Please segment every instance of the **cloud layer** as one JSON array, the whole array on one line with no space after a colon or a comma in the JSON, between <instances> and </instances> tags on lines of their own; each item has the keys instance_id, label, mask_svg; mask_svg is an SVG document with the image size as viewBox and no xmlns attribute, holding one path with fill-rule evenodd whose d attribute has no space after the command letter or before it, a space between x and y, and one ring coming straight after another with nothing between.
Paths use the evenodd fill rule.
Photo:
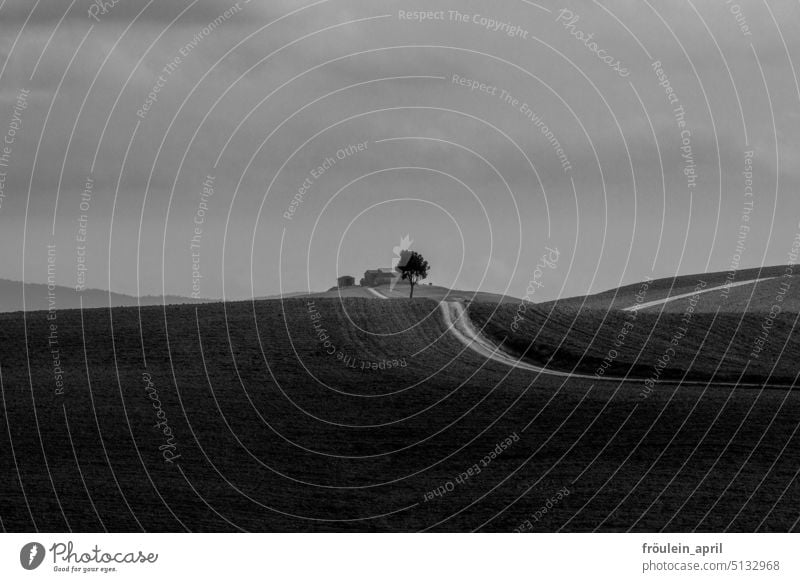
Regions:
<instances>
[{"instance_id":1,"label":"cloud layer","mask_svg":"<svg viewBox=\"0 0 800 582\"><path fill-rule=\"evenodd\" d=\"M195 273L202 272L202 295L242 297L331 286L338 274L354 274L390 263L392 247L407 233L435 266L434 283L522 295L544 246L559 247L563 258L542 296L595 291L652 276L729 268L740 244L745 204L745 161L752 150L753 204L740 266L782 263L798 228L797 169L800 91L791 55L800 54L794 31L800 23L800 7L790 2L730 4L617 2L556 4L463 2L456 12L445 2L226 2L172 2L120 1L92 19L89 2L12 2L0 8L0 132L6 135L21 89L30 93L9 158L0 213L0 243L8 250L0 261L0 277L43 281L46 244L59 246L59 283L75 285L79 223L86 222L88 285L125 292L190 294ZM364 150L338 158L338 151L365 142ZM312 182L298 201L295 196L309 178ZM316 179L310 172L329 165ZM214 194L203 193L210 178ZM296 212L285 218L293 199Z\"/></svg>"}]
</instances>

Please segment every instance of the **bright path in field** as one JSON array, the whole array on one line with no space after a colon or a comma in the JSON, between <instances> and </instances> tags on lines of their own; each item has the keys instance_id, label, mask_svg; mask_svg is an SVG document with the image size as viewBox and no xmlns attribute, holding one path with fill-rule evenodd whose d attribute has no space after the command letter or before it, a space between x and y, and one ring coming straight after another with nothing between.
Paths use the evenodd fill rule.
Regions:
<instances>
[{"instance_id":1,"label":"bright path in field","mask_svg":"<svg viewBox=\"0 0 800 582\"><path fill-rule=\"evenodd\" d=\"M591 378L590 376L550 370L521 361L502 351L501 348L482 335L474 326L462 304L456 301L443 301L439 304L443 315L444 321L451 333L463 344L486 358L520 369L557 376L583 378Z\"/></svg>"},{"instance_id":2,"label":"bright path in field","mask_svg":"<svg viewBox=\"0 0 800 582\"><path fill-rule=\"evenodd\" d=\"M383 299L388 299L388 297L384 295L375 289L374 289L370 287L366 287L367 291L368 291L372 294L378 298Z\"/></svg>"},{"instance_id":3,"label":"bright path in field","mask_svg":"<svg viewBox=\"0 0 800 582\"><path fill-rule=\"evenodd\" d=\"M645 303L639 304L624 308L623 311L636 311L665 304L669 302L692 297L698 295L728 288L738 287L744 285L753 284L778 278L779 277L768 277L766 278L756 279L721 285L692 292L667 297Z\"/></svg>"},{"instance_id":4,"label":"bright path in field","mask_svg":"<svg viewBox=\"0 0 800 582\"><path fill-rule=\"evenodd\" d=\"M481 355L492 360L512 367L552 376L598 380L626 382L636 382L641 380L632 377L606 376L599 377L592 375L567 372L540 367L520 360L505 352L498 346L479 332L474 326L462 303L458 301L441 301L439 305L447 328L461 343ZM758 383L719 381L714 381L714 386L753 387L760 387L773 386L768 383ZM658 383L683 385L700 384L709 385L710 381L677 380L661 379Z\"/></svg>"}]
</instances>

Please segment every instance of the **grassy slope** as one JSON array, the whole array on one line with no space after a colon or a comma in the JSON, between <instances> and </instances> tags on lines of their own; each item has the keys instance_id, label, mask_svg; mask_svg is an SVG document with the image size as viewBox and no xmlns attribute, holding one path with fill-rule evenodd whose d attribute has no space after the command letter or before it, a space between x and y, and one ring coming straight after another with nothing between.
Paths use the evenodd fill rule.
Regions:
<instances>
[{"instance_id":1,"label":"grassy slope","mask_svg":"<svg viewBox=\"0 0 800 582\"><path fill-rule=\"evenodd\" d=\"M665 370L660 374L661 378L713 379L721 381L768 382L793 386L798 371L796 355L800 349L800 334L795 334L797 313L784 313L778 316L770 327L765 347L753 358L757 339L764 336L765 313L748 313L744 315L704 312L700 308L692 314L687 327L684 323L685 310L665 312L649 309L633 314L616 310L578 309L561 305L551 306L549 310L528 305L516 330L511 328L518 308L512 305L494 306L475 304L470 307L470 314L485 333L517 355L535 363L593 375L606 359L610 362L605 373L644 379L652 376L655 364L671 346L675 349ZM683 327L688 329L675 347L670 344ZM711 299L701 295L698 308ZM688 300L675 302L688 308ZM609 357L610 349L615 349L617 354Z\"/></svg>"},{"instance_id":2,"label":"grassy slope","mask_svg":"<svg viewBox=\"0 0 800 582\"><path fill-rule=\"evenodd\" d=\"M800 405L796 393L662 384L645 403L639 397L639 385L542 378L483 361L444 334L435 301L313 300L336 349L364 361L406 358L409 367L366 371L349 368L326 353L316 336L305 299L283 301L84 311L84 335L79 311L58 312L57 326L67 392L55 396L45 313L0 315L0 365L4 414L0 416L0 517L8 530L223 530L334 531L444 529L513 530L561 487L569 486L571 494L534 527L541 530L639 529L754 529L787 530L797 517L795 472L800 465L796 429ZM164 441L154 429L155 411L143 388L144 357L182 455L176 466L163 462L157 447ZM514 431L521 439L476 476L446 496L426 503L423 495L471 467Z\"/></svg>"},{"instance_id":3,"label":"grassy slope","mask_svg":"<svg viewBox=\"0 0 800 582\"><path fill-rule=\"evenodd\" d=\"M707 313L715 313L719 307L720 312L739 313L768 313L775 305L779 305L782 311L794 314L800 313L800 281L779 277L752 284L729 288L726 297L720 289L703 295L703 300L698 304L698 309ZM648 311L661 311L676 313L682 313L687 309L689 298L675 300L660 306L649 307ZM782 300L776 300L780 296Z\"/></svg>"},{"instance_id":4,"label":"grassy slope","mask_svg":"<svg viewBox=\"0 0 800 582\"><path fill-rule=\"evenodd\" d=\"M594 309L622 309L636 304L636 294L641 290L641 282L591 295L568 298L541 304L542 309L548 309L554 305L565 307L577 308L581 306ZM727 283L728 272L716 272L702 274L663 278L652 281L647 291L645 301L652 301L664 298L693 292L699 280L704 280L709 288L723 285ZM730 293L738 298L736 302L724 302L719 292L710 292L709 297L714 297L713 301L707 301L702 309L715 311L718 305L724 310L736 311L746 304L753 286L746 285L740 288L732 288ZM773 266L736 271L734 283L762 278L782 276L786 271L786 266ZM772 294L767 291L767 287L762 287L763 294L756 293L748 306L751 311L768 310L772 304ZM794 305L800 305L800 285L795 285L791 292Z\"/></svg>"}]
</instances>

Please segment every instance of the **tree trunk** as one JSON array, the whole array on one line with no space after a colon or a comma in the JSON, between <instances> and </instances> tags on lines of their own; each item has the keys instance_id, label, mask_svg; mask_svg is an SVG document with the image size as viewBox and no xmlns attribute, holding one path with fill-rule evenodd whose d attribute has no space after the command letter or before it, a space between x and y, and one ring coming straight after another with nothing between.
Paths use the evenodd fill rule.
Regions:
<instances>
[{"instance_id":1,"label":"tree trunk","mask_svg":"<svg viewBox=\"0 0 800 582\"><path fill-rule=\"evenodd\" d=\"M410 286L410 298L413 298L414 287L414 283L411 283Z\"/></svg>"}]
</instances>

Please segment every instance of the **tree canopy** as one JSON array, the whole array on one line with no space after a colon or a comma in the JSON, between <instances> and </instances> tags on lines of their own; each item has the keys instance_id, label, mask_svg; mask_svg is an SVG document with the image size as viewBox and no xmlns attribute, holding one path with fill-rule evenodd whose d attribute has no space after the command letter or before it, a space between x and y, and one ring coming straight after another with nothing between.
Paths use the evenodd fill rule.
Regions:
<instances>
[{"instance_id":1,"label":"tree canopy","mask_svg":"<svg viewBox=\"0 0 800 582\"><path fill-rule=\"evenodd\" d=\"M402 275L402 280L407 280L410 285L410 297L413 298L414 286L421 280L427 278L430 268L428 263L421 254L415 251L406 250L401 253L399 262L396 268Z\"/></svg>"}]
</instances>

